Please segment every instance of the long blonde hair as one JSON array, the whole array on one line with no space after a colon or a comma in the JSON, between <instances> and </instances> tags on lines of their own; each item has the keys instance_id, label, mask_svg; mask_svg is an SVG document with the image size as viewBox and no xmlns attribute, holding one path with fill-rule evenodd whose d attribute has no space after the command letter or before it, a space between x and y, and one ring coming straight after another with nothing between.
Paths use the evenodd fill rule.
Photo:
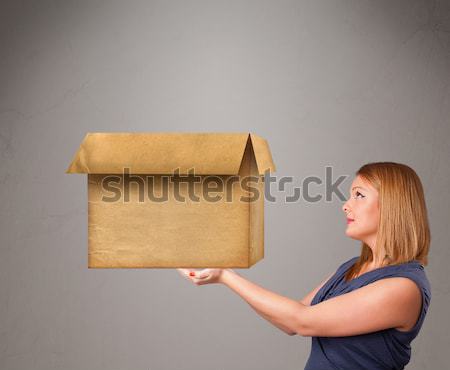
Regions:
<instances>
[{"instance_id":1,"label":"long blonde hair","mask_svg":"<svg viewBox=\"0 0 450 370\"><path fill-rule=\"evenodd\" d=\"M377 235L376 250L384 252L386 257L382 265L394 265L417 260L423 265L428 265L428 255L431 239L424 193L421 181L415 171L407 165L391 162L376 162L365 164L355 173L368 182L378 191L380 215ZM365 263L373 261L372 249L363 241L359 260L346 272L345 279L347 281L358 275Z\"/></svg>"}]
</instances>

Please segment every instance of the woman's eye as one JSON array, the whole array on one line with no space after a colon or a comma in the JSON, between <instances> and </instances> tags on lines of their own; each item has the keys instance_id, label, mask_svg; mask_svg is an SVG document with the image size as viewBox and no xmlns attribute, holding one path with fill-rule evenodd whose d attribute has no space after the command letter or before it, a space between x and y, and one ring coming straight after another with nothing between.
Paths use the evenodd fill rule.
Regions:
<instances>
[{"instance_id":1,"label":"woman's eye","mask_svg":"<svg viewBox=\"0 0 450 370\"><path fill-rule=\"evenodd\" d=\"M356 194L356 198L358 198L358 196L361 196L362 198L366 197L364 195L357 191L355 194Z\"/></svg>"}]
</instances>

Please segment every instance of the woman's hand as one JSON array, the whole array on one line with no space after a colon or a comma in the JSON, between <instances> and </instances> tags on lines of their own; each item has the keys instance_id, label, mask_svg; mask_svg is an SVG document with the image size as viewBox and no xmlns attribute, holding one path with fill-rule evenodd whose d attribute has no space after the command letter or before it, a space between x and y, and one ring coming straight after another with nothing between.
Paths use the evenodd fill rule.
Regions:
<instances>
[{"instance_id":1,"label":"woman's hand","mask_svg":"<svg viewBox=\"0 0 450 370\"><path fill-rule=\"evenodd\" d=\"M224 269L216 268L208 268L201 270L188 269L182 268L177 268L178 272L184 277L192 282L197 285L200 285L216 283L222 283L223 281Z\"/></svg>"}]
</instances>

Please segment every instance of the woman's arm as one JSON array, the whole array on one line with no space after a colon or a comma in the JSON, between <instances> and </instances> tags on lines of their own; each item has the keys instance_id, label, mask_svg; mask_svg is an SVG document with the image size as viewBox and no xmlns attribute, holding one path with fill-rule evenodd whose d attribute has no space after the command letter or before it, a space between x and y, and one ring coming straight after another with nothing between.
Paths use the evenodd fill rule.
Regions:
<instances>
[{"instance_id":1,"label":"woman's arm","mask_svg":"<svg viewBox=\"0 0 450 370\"><path fill-rule=\"evenodd\" d=\"M282 331L291 336L298 334L294 331L281 324L278 323L271 320L269 316L266 315L254 307L252 307L258 314L278 328Z\"/></svg>"},{"instance_id":2,"label":"woman's arm","mask_svg":"<svg viewBox=\"0 0 450 370\"><path fill-rule=\"evenodd\" d=\"M298 301L301 303L306 306L310 306L312 300L317 293L334 274L334 273L330 275L315 288L300 300ZM292 336L297 334L296 332L276 322L270 320L270 317L266 315L255 307L252 308L260 315L264 318L269 321L287 334Z\"/></svg>"},{"instance_id":3,"label":"woman's arm","mask_svg":"<svg viewBox=\"0 0 450 370\"><path fill-rule=\"evenodd\" d=\"M306 306L299 302L277 294L263 288L247 280L231 270L227 269L222 271L221 282L241 296L256 312L276 326L304 336L346 336L362 334L390 328L409 329L414 325L420 312L421 302L421 292L415 283L407 278L397 277L382 279L351 292L324 301L312 306Z\"/></svg>"},{"instance_id":4,"label":"woman's arm","mask_svg":"<svg viewBox=\"0 0 450 370\"><path fill-rule=\"evenodd\" d=\"M240 295L258 314L283 331L290 335L296 335L296 320L298 315L302 308L306 308L302 303L277 294L263 288L247 280L232 270L228 269L222 271L221 282Z\"/></svg>"}]
</instances>

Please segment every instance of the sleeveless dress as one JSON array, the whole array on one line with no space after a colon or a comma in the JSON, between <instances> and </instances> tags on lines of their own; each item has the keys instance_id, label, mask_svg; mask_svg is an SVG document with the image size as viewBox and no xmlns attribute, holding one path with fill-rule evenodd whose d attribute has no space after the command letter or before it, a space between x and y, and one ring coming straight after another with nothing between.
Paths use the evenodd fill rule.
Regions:
<instances>
[{"instance_id":1,"label":"sleeveless dress","mask_svg":"<svg viewBox=\"0 0 450 370\"><path fill-rule=\"evenodd\" d=\"M403 369L410 359L411 355L410 343L418 334L424 321L431 299L431 289L423 267L418 260L394 266L386 266L369 271L347 282L344 281L344 275L359 257L352 258L341 265L334 274L317 293L311 303L312 306L330 298L344 294L381 279L393 277L405 277L410 279L418 285L422 294L422 306L419 318L414 326L410 331L404 332L391 328L360 335L340 337L312 337L311 352L304 370L319 370L398 369Z\"/></svg>"}]
</instances>

